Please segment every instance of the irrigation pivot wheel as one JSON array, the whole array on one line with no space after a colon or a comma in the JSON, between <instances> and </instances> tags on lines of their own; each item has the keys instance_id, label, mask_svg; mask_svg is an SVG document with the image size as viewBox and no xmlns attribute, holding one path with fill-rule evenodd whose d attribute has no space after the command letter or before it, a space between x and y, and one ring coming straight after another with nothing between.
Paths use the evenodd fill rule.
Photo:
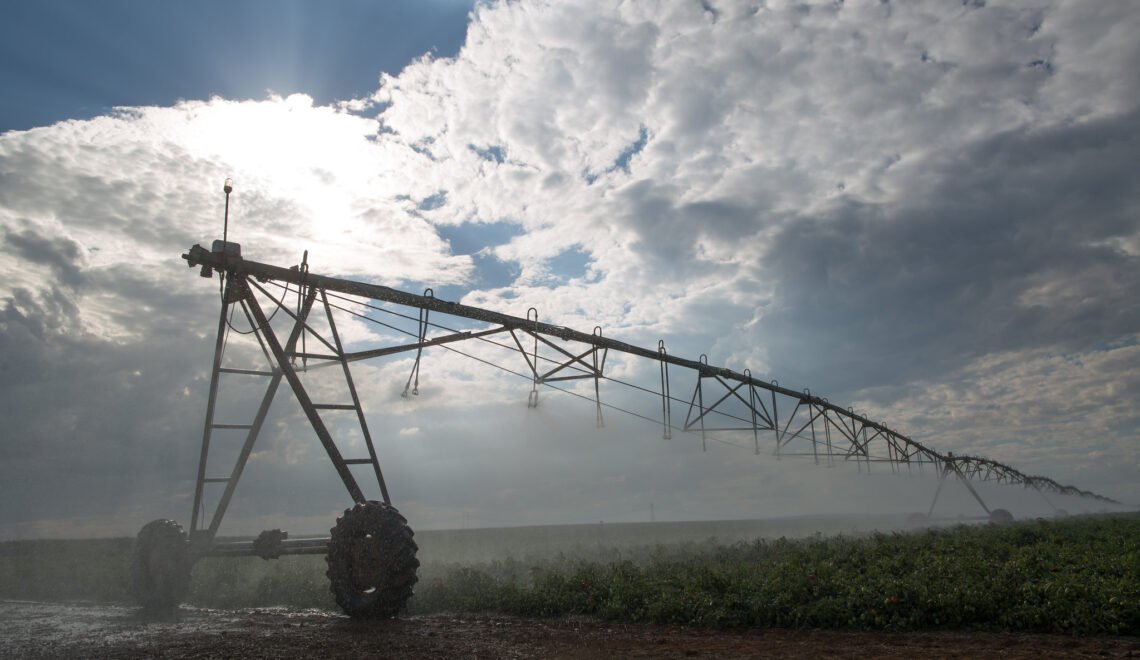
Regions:
<instances>
[{"instance_id":1,"label":"irrigation pivot wheel","mask_svg":"<svg viewBox=\"0 0 1140 660\"><path fill-rule=\"evenodd\" d=\"M147 609L167 609L175 607L182 601L188 591L191 565L187 536L182 527L174 520L158 519L144 525L137 536L133 551L131 568L132 590L139 603Z\"/></svg>"},{"instance_id":2,"label":"irrigation pivot wheel","mask_svg":"<svg viewBox=\"0 0 1140 660\"><path fill-rule=\"evenodd\" d=\"M418 549L406 520L393 506L377 501L367 501L348 508L332 529L326 559L330 588L339 606L348 614L355 617L388 618L395 616L404 606L413 593L419 562L415 555Z\"/></svg>"},{"instance_id":3,"label":"irrigation pivot wheel","mask_svg":"<svg viewBox=\"0 0 1140 660\"><path fill-rule=\"evenodd\" d=\"M994 524L1001 525L1005 525L1014 522L1014 516L1006 509L999 508L991 510L989 517L989 521Z\"/></svg>"}]
</instances>

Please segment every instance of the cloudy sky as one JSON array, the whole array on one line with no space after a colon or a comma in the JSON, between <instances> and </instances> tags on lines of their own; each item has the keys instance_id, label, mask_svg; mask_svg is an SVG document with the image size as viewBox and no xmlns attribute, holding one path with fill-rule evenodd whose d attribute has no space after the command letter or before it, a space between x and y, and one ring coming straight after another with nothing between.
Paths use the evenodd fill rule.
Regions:
<instances>
[{"instance_id":1,"label":"cloudy sky","mask_svg":"<svg viewBox=\"0 0 1140 660\"><path fill-rule=\"evenodd\" d=\"M52 1L6 5L0 33L0 420L0 538L129 534L155 516L189 521L218 304L216 284L198 278L178 256L221 235L224 178L234 178L230 233L248 259L291 266L306 249L313 272L361 279L523 316L535 305L543 320L652 347L662 338L672 353L742 370L855 407L938 450L980 454L1133 504L1140 502L1140 164L1140 10L1133 1L729 2L724 0L641 2L339 2L334 8L296 1L160 3ZM417 528L647 519L651 502L659 520L926 508L933 480L854 476L719 443L702 453L699 440L613 413L596 430L591 405L557 393L527 409L528 382L480 373L479 364L438 357L424 365L419 398L399 397L411 363L405 357L358 367L370 418L396 503ZM283 389L227 519L230 530L325 529L348 499L291 397ZM240 415L252 398L236 391L227 399ZM351 338L362 345L382 338L361 326ZM638 365L615 360L616 373L637 375Z\"/></svg>"}]
</instances>

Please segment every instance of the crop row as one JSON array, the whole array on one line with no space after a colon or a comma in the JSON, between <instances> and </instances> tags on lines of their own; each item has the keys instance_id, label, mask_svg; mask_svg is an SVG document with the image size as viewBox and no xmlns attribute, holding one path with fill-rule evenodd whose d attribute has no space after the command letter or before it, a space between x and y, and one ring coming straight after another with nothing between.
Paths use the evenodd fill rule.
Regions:
<instances>
[{"instance_id":1,"label":"crop row","mask_svg":"<svg viewBox=\"0 0 1140 660\"><path fill-rule=\"evenodd\" d=\"M535 559L506 558L477 564L425 562L409 612L491 611L530 616L590 615L608 619L715 627L794 627L903 630L975 628L1091 634L1140 634L1140 515L1021 522L1007 526L964 526L916 532L719 544L713 541L628 549L594 548L588 552ZM78 599L117 602L128 601L129 539L83 542L0 543L0 597L52 600ZM203 560L195 567L189 604L211 607L283 606L334 609L325 578L323 557L301 556L266 562L256 558L216 558Z\"/></svg>"},{"instance_id":2,"label":"crop row","mask_svg":"<svg viewBox=\"0 0 1140 660\"><path fill-rule=\"evenodd\" d=\"M752 542L723 547L701 546L666 548L599 561L568 559L523 568L511 561L433 569L434 576L425 575L412 606L413 611L486 610L536 616L591 615L609 619L717 627L793 627L883 629L978 628L1096 634L1140 634L1140 519L1133 517L1021 523L1006 527L959 527L917 533Z\"/></svg>"}]
</instances>

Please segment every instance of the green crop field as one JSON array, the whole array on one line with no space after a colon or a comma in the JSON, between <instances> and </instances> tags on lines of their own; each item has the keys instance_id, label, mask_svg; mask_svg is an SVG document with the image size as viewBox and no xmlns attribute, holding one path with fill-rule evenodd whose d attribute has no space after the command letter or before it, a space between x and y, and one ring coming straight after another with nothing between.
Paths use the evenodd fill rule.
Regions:
<instances>
[{"instance_id":1,"label":"green crop field","mask_svg":"<svg viewBox=\"0 0 1140 660\"><path fill-rule=\"evenodd\" d=\"M1097 634L1140 634L1140 514L1020 522L1006 526L981 525L852 536L722 542L711 541L616 547L598 545L528 557L506 554L498 559L462 563L435 558L424 533L420 581L409 612L490 611L530 616L590 615L619 621L643 621L713 627L794 627L903 630L936 629L986 629ZM97 541L12 542L0 544L0 598L128 601L129 539ZM333 609L321 556L300 556L266 562L256 558L209 558L195 566L189 604L208 607L283 606Z\"/></svg>"}]
</instances>

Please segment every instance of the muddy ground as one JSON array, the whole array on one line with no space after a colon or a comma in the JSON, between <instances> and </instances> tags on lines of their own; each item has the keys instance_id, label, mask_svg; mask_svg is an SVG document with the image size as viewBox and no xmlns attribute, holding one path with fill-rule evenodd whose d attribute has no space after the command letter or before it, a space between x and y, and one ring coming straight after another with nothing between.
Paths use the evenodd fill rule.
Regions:
<instances>
[{"instance_id":1,"label":"muddy ground","mask_svg":"<svg viewBox=\"0 0 1140 660\"><path fill-rule=\"evenodd\" d=\"M360 622L330 612L274 609L212 610L183 607L171 618L158 619L143 615L138 609L118 606L0 601L0 658L274 658L299 657L410 658L697 658L786 657L895 658L936 657L961 658L1140 658L1140 637L1074 637L1007 633L941 632L903 633L775 630L711 631L679 627L613 623L584 618L530 619L497 615L428 615L377 622Z\"/></svg>"}]
</instances>

